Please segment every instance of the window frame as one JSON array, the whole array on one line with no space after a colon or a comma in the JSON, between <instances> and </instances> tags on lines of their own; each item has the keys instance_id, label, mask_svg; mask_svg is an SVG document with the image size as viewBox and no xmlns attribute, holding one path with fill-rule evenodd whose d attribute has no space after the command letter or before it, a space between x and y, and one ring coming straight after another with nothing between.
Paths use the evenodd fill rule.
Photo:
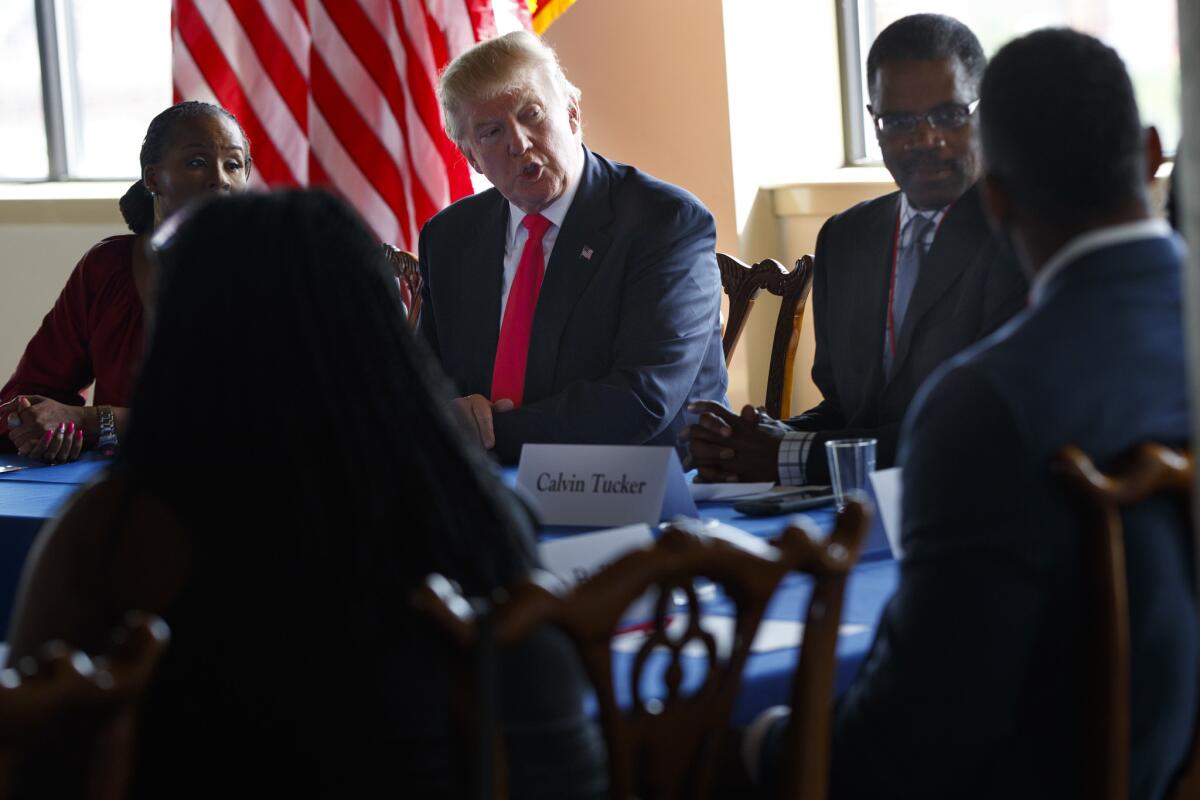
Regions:
<instances>
[{"instance_id":1,"label":"window frame","mask_svg":"<svg viewBox=\"0 0 1200 800\"><path fill-rule=\"evenodd\" d=\"M858 0L835 0L837 30L839 41L839 55L842 107L844 167L878 166L882 163L867 157L866 141L864 75L862 36L858 10Z\"/></svg>"},{"instance_id":2,"label":"window frame","mask_svg":"<svg viewBox=\"0 0 1200 800\"><path fill-rule=\"evenodd\" d=\"M866 135L869 128L866 120L867 90L865 72L865 58L870 46L863 40L863 36L859 11L860 0L835 0L837 32L839 42L839 59L842 105L844 168L881 167L883 162L868 155ZM1176 157L1175 143L1164 142L1164 163L1173 164Z\"/></svg>"},{"instance_id":3,"label":"window frame","mask_svg":"<svg viewBox=\"0 0 1200 800\"><path fill-rule=\"evenodd\" d=\"M77 50L73 16L67 6L68 0L33 0L39 56L43 115L47 153L47 172L44 177L32 178L0 177L1 182L17 184L77 182L99 183L128 180L129 176L82 176L74 173L73 169L79 159L82 132Z\"/></svg>"}]
</instances>

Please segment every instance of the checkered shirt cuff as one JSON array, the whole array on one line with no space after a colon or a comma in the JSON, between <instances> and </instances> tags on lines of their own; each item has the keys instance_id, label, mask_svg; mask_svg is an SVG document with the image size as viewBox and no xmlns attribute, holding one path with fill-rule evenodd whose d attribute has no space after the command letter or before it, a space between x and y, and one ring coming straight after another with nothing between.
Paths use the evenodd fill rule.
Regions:
<instances>
[{"instance_id":1,"label":"checkered shirt cuff","mask_svg":"<svg viewBox=\"0 0 1200 800\"><path fill-rule=\"evenodd\" d=\"M779 484L792 486L805 485L806 481L806 465L811 447L816 436L815 432L798 432L794 431L785 434L780 444L778 459Z\"/></svg>"}]
</instances>

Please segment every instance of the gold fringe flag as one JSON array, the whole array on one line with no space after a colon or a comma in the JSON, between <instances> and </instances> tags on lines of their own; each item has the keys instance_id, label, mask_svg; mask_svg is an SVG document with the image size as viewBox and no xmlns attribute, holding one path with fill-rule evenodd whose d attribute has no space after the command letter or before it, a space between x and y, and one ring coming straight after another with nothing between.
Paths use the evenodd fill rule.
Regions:
<instances>
[{"instance_id":1,"label":"gold fringe flag","mask_svg":"<svg viewBox=\"0 0 1200 800\"><path fill-rule=\"evenodd\" d=\"M573 4L576 0L527 0L533 26L534 32L540 35L564 12Z\"/></svg>"}]
</instances>

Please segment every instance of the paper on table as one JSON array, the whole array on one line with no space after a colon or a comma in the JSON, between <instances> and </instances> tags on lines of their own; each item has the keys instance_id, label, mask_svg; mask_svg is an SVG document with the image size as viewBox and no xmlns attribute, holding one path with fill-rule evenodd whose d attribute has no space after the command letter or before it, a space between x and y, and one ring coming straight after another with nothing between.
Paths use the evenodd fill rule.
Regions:
<instances>
[{"instance_id":1,"label":"paper on table","mask_svg":"<svg viewBox=\"0 0 1200 800\"><path fill-rule=\"evenodd\" d=\"M6 473L20 471L28 468L28 465L8 464L0 463L0 473Z\"/></svg>"},{"instance_id":2,"label":"paper on table","mask_svg":"<svg viewBox=\"0 0 1200 800\"><path fill-rule=\"evenodd\" d=\"M787 620L763 620L751 646L752 654L799 647L804 630L804 623ZM735 618L726 616L702 615L700 626L714 636L718 658L727 657L731 651L735 627ZM649 635L648 631L640 630L616 635L612 641L612 649L617 652L635 653ZM688 623L687 614L676 614L667 625L667 634L676 641L686 630ZM870 632L869 626L860 624L842 624L839 629L839 636L851 636ZM683 649L684 654L691 657L707 657L706 649L700 641L691 641Z\"/></svg>"},{"instance_id":3,"label":"paper on table","mask_svg":"<svg viewBox=\"0 0 1200 800\"><path fill-rule=\"evenodd\" d=\"M900 541L901 523L901 467L896 467L874 472L869 476L873 492L875 504L894 558L900 560L903 552Z\"/></svg>"},{"instance_id":4,"label":"paper on table","mask_svg":"<svg viewBox=\"0 0 1200 800\"><path fill-rule=\"evenodd\" d=\"M770 482L738 483L701 483L691 482L688 486L694 501L728 501L765 493L775 485Z\"/></svg>"},{"instance_id":5,"label":"paper on table","mask_svg":"<svg viewBox=\"0 0 1200 800\"><path fill-rule=\"evenodd\" d=\"M634 549L653 544L654 538L650 527L644 523L562 538L539 544L538 548L543 567L568 586L572 586L596 573L606 565ZM652 617L657 593L651 590L637 600L626 610L623 619L640 622Z\"/></svg>"}]
</instances>

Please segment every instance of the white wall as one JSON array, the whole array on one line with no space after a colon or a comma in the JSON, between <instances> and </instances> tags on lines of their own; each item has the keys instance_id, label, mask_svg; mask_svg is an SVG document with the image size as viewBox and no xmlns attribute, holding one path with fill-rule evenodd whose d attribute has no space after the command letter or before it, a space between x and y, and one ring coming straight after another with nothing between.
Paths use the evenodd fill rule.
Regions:
<instances>
[{"instance_id":1,"label":"white wall","mask_svg":"<svg viewBox=\"0 0 1200 800\"><path fill-rule=\"evenodd\" d=\"M86 194L99 194L100 198L46 200L46 187L0 187L0 385L12 374L27 342L51 307L72 269L85 251L105 236L126 232L116 205L117 186L104 184L85 187Z\"/></svg>"}]
</instances>

